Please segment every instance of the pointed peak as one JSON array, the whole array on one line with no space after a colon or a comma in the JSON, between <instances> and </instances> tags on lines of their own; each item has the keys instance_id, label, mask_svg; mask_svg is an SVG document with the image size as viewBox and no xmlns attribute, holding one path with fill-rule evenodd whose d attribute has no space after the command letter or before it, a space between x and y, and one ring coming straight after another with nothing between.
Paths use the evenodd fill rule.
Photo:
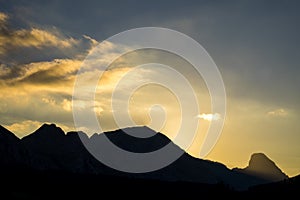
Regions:
<instances>
[{"instance_id":1,"label":"pointed peak","mask_svg":"<svg viewBox=\"0 0 300 200\"><path fill-rule=\"evenodd\" d=\"M46 124L46 123L44 124L34 132L28 136L32 135L36 135L40 136L42 135L53 136L51 137L56 136L61 136L65 135L64 131L59 127L54 124Z\"/></svg>"},{"instance_id":2,"label":"pointed peak","mask_svg":"<svg viewBox=\"0 0 300 200\"><path fill-rule=\"evenodd\" d=\"M265 158L269 159L264 153L260 152L256 153L253 153L251 156L251 158L256 158L254 157L261 158Z\"/></svg>"},{"instance_id":3,"label":"pointed peak","mask_svg":"<svg viewBox=\"0 0 300 200\"><path fill-rule=\"evenodd\" d=\"M259 174L269 180L272 180L277 181L282 180L288 178L286 174L282 172L280 168L276 165L274 161L273 161L263 153L255 153L251 155L251 156L248 167L245 168L250 172L254 173Z\"/></svg>"},{"instance_id":4,"label":"pointed peak","mask_svg":"<svg viewBox=\"0 0 300 200\"><path fill-rule=\"evenodd\" d=\"M275 163L263 153L253 153L251 156L251 157L249 161L249 167L259 164L260 165L275 165Z\"/></svg>"}]
</instances>

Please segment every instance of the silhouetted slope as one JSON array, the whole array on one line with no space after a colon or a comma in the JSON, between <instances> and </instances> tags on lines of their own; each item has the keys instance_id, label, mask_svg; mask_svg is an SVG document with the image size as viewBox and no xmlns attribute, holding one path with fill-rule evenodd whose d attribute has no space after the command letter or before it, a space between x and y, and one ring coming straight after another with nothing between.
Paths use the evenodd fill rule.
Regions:
<instances>
[{"instance_id":1,"label":"silhouetted slope","mask_svg":"<svg viewBox=\"0 0 300 200\"><path fill-rule=\"evenodd\" d=\"M236 170L243 173L262 178L266 180L266 182L274 182L283 180L288 178L288 176L282 172L280 168L276 166L277 165L264 154L262 153L256 153L252 155L251 156L249 163L247 167L243 169L234 169Z\"/></svg>"},{"instance_id":2,"label":"silhouetted slope","mask_svg":"<svg viewBox=\"0 0 300 200\"><path fill-rule=\"evenodd\" d=\"M53 124L45 124L31 134L21 139L21 143L24 148L29 152L29 155L25 162L26 164L35 169L44 170L63 170L72 172L83 173L97 173L101 171L98 166L102 164L93 157L86 149L83 145L78 134L81 134L84 138L88 138L86 134L82 132L70 132L65 134L62 129Z\"/></svg>"},{"instance_id":3,"label":"silhouetted slope","mask_svg":"<svg viewBox=\"0 0 300 200\"><path fill-rule=\"evenodd\" d=\"M237 189L245 189L251 186L264 183L264 180L257 176L255 177L251 175L234 170L230 170L223 164L206 160L195 158L186 153L164 135L160 133L157 133L147 127L140 127L126 128L125 132L129 131L131 135L126 134L123 130L118 130L101 134L94 134L90 139L83 132L70 132L66 134L60 128L53 124L44 124L33 133L25 137L20 140L11 133L1 129L3 138L3 143L9 145L3 145L2 152L9 156L12 148L18 150L13 153L20 156L11 156L16 160L12 159L6 164L14 165L17 163L30 169L36 170L49 171L59 171L78 174L92 174L102 177L110 176L115 178L113 179L145 180L173 182L182 182L198 184L205 184L216 185L220 184ZM84 140L95 142L100 141L106 136L115 144L119 147L129 151L138 153L155 151L169 143L173 148L183 153L181 157L168 166L159 170L147 173L126 173L118 171L106 166L94 158L86 149L83 145L78 134L80 134ZM133 136L143 134L142 137L151 136L147 138L138 138Z\"/></svg>"},{"instance_id":4,"label":"silhouetted slope","mask_svg":"<svg viewBox=\"0 0 300 200\"><path fill-rule=\"evenodd\" d=\"M143 153L155 151L160 149L171 142L169 138L162 134L156 132L152 130L147 127L143 126L144 127L136 127L126 128L122 130L118 130L104 133L106 134L104 135L109 138L111 142L112 142L117 146L125 150L138 153ZM103 136L102 134L98 135L94 135L90 138L93 139L96 137ZM141 138L141 133L143 134L142 136ZM145 137L148 136L150 137Z\"/></svg>"},{"instance_id":5,"label":"silhouetted slope","mask_svg":"<svg viewBox=\"0 0 300 200\"><path fill-rule=\"evenodd\" d=\"M0 165L4 166L7 165L15 164L19 163L19 160L21 155L19 147L19 138L18 138L11 132L6 129L2 126L0 124Z\"/></svg>"}]
</instances>

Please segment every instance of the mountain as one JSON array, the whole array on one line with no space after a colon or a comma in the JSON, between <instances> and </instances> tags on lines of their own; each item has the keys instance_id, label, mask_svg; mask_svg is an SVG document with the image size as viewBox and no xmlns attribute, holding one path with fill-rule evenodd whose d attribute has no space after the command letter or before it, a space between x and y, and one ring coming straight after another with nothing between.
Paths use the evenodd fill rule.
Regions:
<instances>
[{"instance_id":1,"label":"mountain","mask_svg":"<svg viewBox=\"0 0 300 200\"><path fill-rule=\"evenodd\" d=\"M3 166L9 165L12 163L18 164L21 154L19 147L19 138L18 138L11 132L6 129L2 126L0 124L0 165Z\"/></svg>"},{"instance_id":2,"label":"mountain","mask_svg":"<svg viewBox=\"0 0 300 200\"><path fill-rule=\"evenodd\" d=\"M164 135L160 133L157 133L151 129L145 126L139 126L141 127L137 127L125 128L121 130L118 130L104 133L105 136L109 138L109 140L117 146L125 150L138 153L142 153L151 152L160 149L171 142L169 138ZM101 134L99 135L95 134L90 138L93 140L102 139ZM179 150L179 147L174 144L173 144L175 148L175 145Z\"/></svg>"},{"instance_id":3,"label":"mountain","mask_svg":"<svg viewBox=\"0 0 300 200\"><path fill-rule=\"evenodd\" d=\"M237 171L250 175L257 177L263 178L267 182L274 182L281 181L289 178L288 177L285 173L284 174L281 170L275 163L264 154L262 153L254 153L256 154L252 154L247 167L243 169L234 169Z\"/></svg>"},{"instance_id":4,"label":"mountain","mask_svg":"<svg viewBox=\"0 0 300 200\"><path fill-rule=\"evenodd\" d=\"M100 171L100 169L95 169L100 164L86 149L83 145L80 139L79 134L86 138L88 138L86 134L82 132L70 132L66 134L64 132L60 127L58 127L54 124L43 124L41 127L31 134L25 137L20 141L20 145L25 149L26 149L29 155L26 159L25 163L32 168L40 170L62 170L71 172L82 173L95 173Z\"/></svg>"},{"instance_id":5,"label":"mountain","mask_svg":"<svg viewBox=\"0 0 300 200\"><path fill-rule=\"evenodd\" d=\"M3 143L0 154L4 155L13 159L7 159L6 165L19 166L26 167L30 172L29 174L44 174L51 174L50 177L56 177L55 180L61 180L65 176L71 177L72 180L79 176L90 177L92 174L101 179L118 180L133 183L141 184L138 180L154 182L173 183L200 184L208 186L221 184L225 187L241 190L246 189L252 186L265 183L264 177L247 173L248 170L231 170L221 163L195 158L185 152L164 135L156 132L146 127L135 127L98 134L95 134L89 138L82 132L69 132L65 134L62 129L53 124L44 124L33 133L21 139L16 138L11 132L1 127L0 132L1 144ZM174 150L182 151L183 155L171 164L159 170L147 173L127 173L118 171L106 166L93 157L86 149L82 143L79 134L85 140L96 144L106 137L119 147L125 150L138 153L153 151L159 149L169 143ZM254 159L255 163L251 162L251 170L256 164L257 160L255 155ZM11 174L15 176L16 172L12 170ZM143 138L134 137L141 134ZM61 173L66 174L72 174L62 176ZM126 134L127 131L131 134Z\"/></svg>"}]
</instances>

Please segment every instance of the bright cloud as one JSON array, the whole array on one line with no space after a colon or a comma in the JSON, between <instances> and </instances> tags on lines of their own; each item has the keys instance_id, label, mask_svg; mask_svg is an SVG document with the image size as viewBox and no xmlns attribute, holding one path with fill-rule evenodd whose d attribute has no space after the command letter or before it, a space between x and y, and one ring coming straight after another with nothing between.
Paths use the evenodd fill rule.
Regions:
<instances>
[{"instance_id":1,"label":"bright cloud","mask_svg":"<svg viewBox=\"0 0 300 200\"><path fill-rule=\"evenodd\" d=\"M288 113L285 109L281 108L271 111L267 112L267 115L273 117L285 117L289 114Z\"/></svg>"},{"instance_id":2,"label":"bright cloud","mask_svg":"<svg viewBox=\"0 0 300 200\"><path fill-rule=\"evenodd\" d=\"M94 108L93 108L95 113L98 115L102 115L100 114L105 110L102 108L102 104L99 102L95 101L94 104L95 102Z\"/></svg>"},{"instance_id":3,"label":"bright cloud","mask_svg":"<svg viewBox=\"0 0 300 200\"><path fill-rule=\"evenodd\" d=\"M72 102L70 100L64 99L63 100L61 103L63 109L67 111L71 111L72 109Z\"/></svg>"},{"instance_id":4,"label":"bright cloud","mask_svg":"<svg viewBox=\"0 0 300 200\"><path fill-rule=\"evenodd\" d=\"M196 116L196 118L197 118L209 121L214 121L219 120L221 116L220 115L219 113L211 114L210 114L203 113Z\"/></svg>"}]
</instances>

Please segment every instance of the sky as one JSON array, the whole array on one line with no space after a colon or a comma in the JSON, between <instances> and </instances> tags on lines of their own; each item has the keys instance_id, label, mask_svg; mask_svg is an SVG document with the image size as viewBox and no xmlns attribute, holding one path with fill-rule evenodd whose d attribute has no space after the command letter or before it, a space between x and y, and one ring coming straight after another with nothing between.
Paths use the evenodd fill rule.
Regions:
<instances>
[{"instance_id":1,"label":"sky","mask_svg":"<svg viewBox=\"0 0 300 200\"><path fill-rule=\"evenodd\" d=\"M27 136L45 122L55 123L67 131L74 130L72 107L72 96L77 73L87 55L101 42L114 35L132 28L145 27L162 27L172 29L188 35L203 46L217 65L224 81L227 99L227 111L223 130L218 141L212 150L205 158L223 163L229 167L245 167L252 153L263 152L273 160L289 176L300 174L300 124L300 96L299 92L300 34L300 3L296 1L182 1L91 1L10 1L0 0L0 124L12 131L19 137ZM93 108L105 130L111 130L117 128L114 122L110 99L111 92L118 80L135 65L154 61L174 66L191 81L201 108L196 118L199 122L198 134L188 151L191 155L199 157L201 143L211 121L218 118L211 111L209 92L200 76L196 82L188 62L167 52L145 50L127 54L116 61L105 73L97 91L96 102ZM156 113L152 119L166 117L164 124L157 125L160 131L172 138L178 128L181 114L176 97L172 92L158 85L142 86L131 98L130 109L133 119L137 125L147 125L157 128L155 124L151 124L151 118L148 114L149 107L157 104L164 105L165 115L160 108L152 107ZM141 69L136 71L127 83L143 80L150 74L157 77L164 70L155 68L147 70ZM107 44L107 57L112 56L120 47L113 44ZM85 132L93 132L82 127ZM179 88L183 86L174 81Z\"/></svg>"}]
</instances>

